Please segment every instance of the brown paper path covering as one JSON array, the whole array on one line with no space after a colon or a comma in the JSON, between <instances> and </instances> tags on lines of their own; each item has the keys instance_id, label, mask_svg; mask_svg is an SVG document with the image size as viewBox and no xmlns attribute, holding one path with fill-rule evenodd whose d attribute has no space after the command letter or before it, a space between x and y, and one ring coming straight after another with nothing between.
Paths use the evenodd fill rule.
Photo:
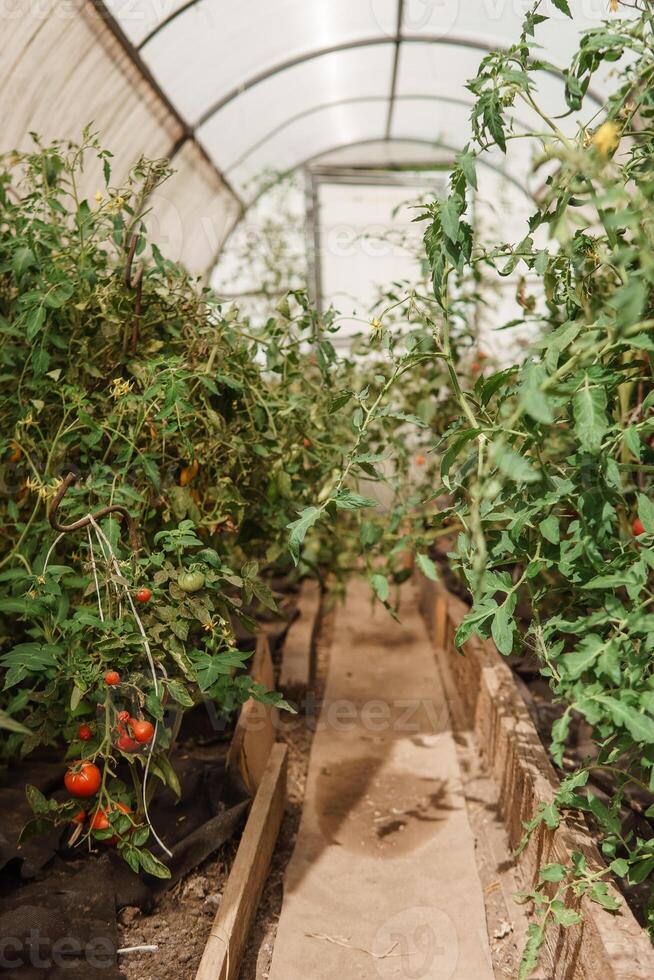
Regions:
<instances>
[{"instance_id":1,"label":"brown paper path covering","mask_svg":"<svg viewBox=\"0 0 654 980\"><path fill-rule=\"evenodd\" d=\"M411 584L403 587L400 625L378 606L371 610L369 586L356 582L349 587L346 605L338 609L325 700L312 749L305 806L295 851L287 871L283 904L269 980L377 980L387 978L422 980L488 980L492 977L482 894L450 721L432 650Z\"/></svg>"}]
</instances>

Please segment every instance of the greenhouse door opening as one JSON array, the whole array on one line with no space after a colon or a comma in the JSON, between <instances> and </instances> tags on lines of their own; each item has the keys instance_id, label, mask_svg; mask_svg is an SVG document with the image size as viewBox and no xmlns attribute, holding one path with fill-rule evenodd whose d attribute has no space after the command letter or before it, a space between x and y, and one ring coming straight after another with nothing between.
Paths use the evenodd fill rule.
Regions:
<instances>
[{"instance_id":1,"label":"greenhouse door opening","mask_svg":"<svg viewBox=\"0 0 654 980\"><path fill-rule=\"evenodd\" d=\"M443 195L446 186L443 174L438 170L388 170L334 167L307 169L307 226L313 259L310 278L315 297L323 310L332 305L338 311L341 327L334 342L339 346L347 346L354 335L366 330L372 318L388 304L389 286L400 294L423 279L422 255L423 224L413 220L419 212L415 206Z\"/></svg>"}]
</instances>

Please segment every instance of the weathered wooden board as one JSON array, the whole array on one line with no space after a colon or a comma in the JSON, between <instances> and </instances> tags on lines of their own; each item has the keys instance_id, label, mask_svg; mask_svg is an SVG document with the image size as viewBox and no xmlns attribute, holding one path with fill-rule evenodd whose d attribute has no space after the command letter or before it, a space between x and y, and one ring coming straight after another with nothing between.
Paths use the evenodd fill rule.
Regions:
<instances>
[{"instance_id":1,"label":"weathered wooden board","mask_svg":"<svg viewBox=\"0 0 654 980\"><path fill-rule=\"evenodd\" d=\"M238 975L248 933L256 912L283 816L286 794L287 746L277 742L273 747L266 767L263 773L224 892L221 904L215 917L195 980L234 980Z\"/></svg>"},{"instance_id":2,"label":"weathered wooden board","mask_svg":"<svg viewBox=\"0 0 654 980\"><path fill-rule=\"evenodd\" d=\"M227 758L227 770L238 770L247 788L252 795L257 791L264 773L272 747L275 743L278 726L278 713L276 708L262 703L251 698L243 705L233 736ZM254 681L263 685L271 691L274 687L274 670L267 637L263 633L258 636L256 650L251 664L250 675Z\"/></svg>"},{"instance_id":3,"label":"weathered wooden board","mask_svg":"<svg viewBox=\"0 0 654 980\"><path fill-rule=\"evenodd\" d=\"M463 654L454 647L454 634L466 611L465 605L441 586L418 575L421 609L428 623L449 696L450 709L457 726L473 733L481 756L499 787L500 813L513 847L522 839L523 823L531 818L541 803L550 804L558 788L558 779L508 667L492 642L472 638L465 644ZM544 951L546 975L553 980L648 980L654 977L654 952L647 936L625 903L616 915L584 899L582 924L566 929L549 928ZM525 884L531 886L543 864L556 861L569 866L572 851L582 851L593 868L605 866L584 820L566 821L553 831L541 824L520 856L518 866Z\"/></svg>"}]
</instances>

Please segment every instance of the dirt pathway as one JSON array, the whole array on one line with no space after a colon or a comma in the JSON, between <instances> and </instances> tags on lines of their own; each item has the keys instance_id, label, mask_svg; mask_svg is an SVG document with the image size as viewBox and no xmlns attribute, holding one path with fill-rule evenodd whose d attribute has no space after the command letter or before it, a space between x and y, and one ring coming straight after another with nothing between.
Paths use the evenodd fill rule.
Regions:
<instances>
[{"instance_id":1,"label":"dirt pathway","mask_svg":"<svg viewBox=\"0 0 654 980\"><path fill-rule=\"evenodd\" d=\"M462 790L462 779L445 698L411 584L403 588L400 624L394 623L383 609L371 610L369 586L353 582L345 606L337 610L325 699L312 748L304 810L295 849L286 873L283 902L270 973L271 980L385 980L492 980L482 889L475 861L475 847Z\"/></svg>"}]
</instances>

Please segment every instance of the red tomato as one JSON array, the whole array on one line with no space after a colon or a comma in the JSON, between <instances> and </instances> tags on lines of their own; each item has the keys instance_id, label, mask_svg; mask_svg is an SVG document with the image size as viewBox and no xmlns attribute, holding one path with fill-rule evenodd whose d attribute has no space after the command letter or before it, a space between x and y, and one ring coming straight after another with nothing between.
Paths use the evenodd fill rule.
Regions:
<instances>
[{"instance_id":1,"label":"red tomato","mask_svg":"<svg viewBox=\"0 0 654 980\"><path fill-rule=\"evenodd\" d=\"M140 744L128 735L124 733L118 737L115 743L116 747L122 751L128 753L137 750L140 746Z\"/></svg>"},{"instance_id":2,"label":"red tomato","mask_svg":"<svg viewBox=\"0 0 654 980\"><path fill-rule=\"evenodd\" d=\"M89 825L92 830L104 830L109 829L110 823L106 814L106 811L100 809L95 811L91 817Z\"/></svg>"},{"instance_id":3,"label":"red tomato","mask_svg":"<svg viewBox=\"0 0 654 980\"><path fill-rule=\"evenodd\" d=\"M481 368L480 364L474 361L471 365L471 371L474 375L475 374L480 372Z\"/></svg>"},{"instance_id":4,"label":"red tomato","mask_svg":"<svg viewBox=\"0 0 654 980\"><path fill-rule=\"evenodd\" d=\"M117 717L120 721L125 722L129 721L130 717L129 712L125 710L119 712Z\"/></svg>"},{"instance_id":5,"label":"red tomato","mask_svg":"<svg viewBox=\"0 0 654 980\"><path fill-rule=\"evenodd\" d=\"M85 741L90 740L93 736L93 732L91 728L88 724L84 723L79 726L78 731L78 736L80 740Z\"/></svg>"},{"instance_id":6,"label":"red tomato","mask_svg":"<svg viewBox=\"0 0 654 980\"><path fill-rule=\"evenodd\" d=\"M307 437L303 437L303 445L305 448L309 448L312 444L311 440Z\"/></svg>"},{"instance_id":7,"label":"red tomato","mask_svg":"<svg viewBox=\"0 0 654 980\"><path fill-rule=\"evenodd\" d=\"M632 526L632 531L635 536L639 536L645 532L644 526L638 517L633 520Z\"/></svg>"},{"instance_id":8,"label":"red tomato","mask_svg":"<svg viewBox=\"0 0 654 980\"><path fill-rule=\"evenodd\" d=\"M154 727L151 722L144 720L139 720L131 718L129 724L134 737L139 743L145 743L150 742L154 734Z\"/></svg>"},{"instance_id":9,"label":"red tomato","mask_svg":"<svg viewBox=\"0 0 654 980\"><path fill-rule=\"evenodd\" d=\"M93 830L99 830L101 831L109 829L111 825L105 809L98 809L92 815L89 826ZM113 808L128 814L132 812L130 808L123 803L117 802ZM110 844L116 844L119 839L118 835L104 840L103 843Z\"/></svg>"},{"instance_id":10,"label":"red tomato","mask_svg":"<svg viewBox=\"0 0 654 980\"><path fill-rule=\"evenodd\" d=\"M105 683L109 686L114 686L120 684L121 680L120 676L118 672L114 670L110 670L105 673L104 678Z\"/></svg>"},{"instance_id":11,"label":"red tomato","mask_svg":"<svg viewBox=\"0 0 654 980\"><path fill-rule=\"evenodd\" d=\"M426 457L422 454L418 454L415 458L415 462L417 466L422 466L424 465L426 461Z\"/></svg>"},{"instance_id":12,"label":"red tomato","mask_svg":"<svg viewBox=\"0 0 654 980\"><path fill-rule=\"evenodd\" d=\"M88 762L78 762L65 773L64 782L66 788L73 796L80 797L85 797L95 795L101 784L101 772L95 764Z\"/></svg>"},{"instance_id":13,"label":"red tomato","mask_svg":"<svg viewBox=\"0 0 654 980\"><path fill-rule=\"evenodd\" d=\"M86 816L86 811L80 809L72 818L72 822L77 824L81 824L85 822Z\"/></svg>"},{"instance_id":14,"label":"red tomato","mask_svg":"<svg viewBox=\"0 0 654 980\"><path fill-rule=\"evenodd\" d=\"M137 590L135 594L135 598L141 603L145 603L149 602L152 597L152 590L147 587L142 587Z\"/></svg>"}]
</instances>

